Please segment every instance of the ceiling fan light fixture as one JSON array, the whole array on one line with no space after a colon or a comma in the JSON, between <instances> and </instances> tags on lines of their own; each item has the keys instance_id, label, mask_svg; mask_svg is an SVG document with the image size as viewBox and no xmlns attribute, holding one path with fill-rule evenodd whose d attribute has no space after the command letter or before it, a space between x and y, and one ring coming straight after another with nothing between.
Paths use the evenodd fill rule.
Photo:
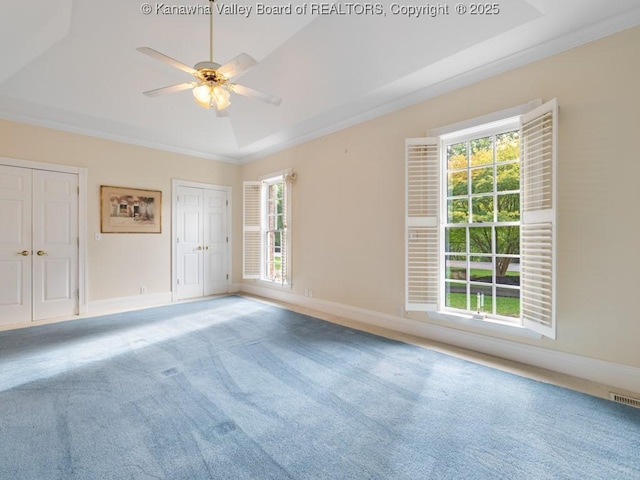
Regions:
<instances>
[{"instance_id":1,"label":"ceiling fan light fixture","mask_svg":"<svg viewBox=\"0 0 640 480\"><path fill-rule=\"evenodd\" d=\"M226 108L230 105L230 93L229 89L222 85L215 86L212 91L212 94L215 99L215 101L218 110L222 110Z\"/></svg>"},{"instance_id":2,"label":"ceiling fan light fixture","mask_svg":"<svg viewBox=\"0 0 640 480\"><path fill-rule=\"evenodd\" d=\"M226 108L230 105L230 92L225 86L212 83L206 83L192 89L195 101L201 106L206 109L215 108L218 110L222 110Z\"/></svg>"},{"instance_id":3,"label":"ceiling fan light fixture","mask_svg":"<svg viewBox=\"0 0 640 480\"><path fill-rule=\"evenodd\" d=\"M210 85L206 84L203 84L194 88L193 88L192 92L196 102L204 108L210 108L211 96L211 91L212 89Z\"/></svg>"}]
</instances>

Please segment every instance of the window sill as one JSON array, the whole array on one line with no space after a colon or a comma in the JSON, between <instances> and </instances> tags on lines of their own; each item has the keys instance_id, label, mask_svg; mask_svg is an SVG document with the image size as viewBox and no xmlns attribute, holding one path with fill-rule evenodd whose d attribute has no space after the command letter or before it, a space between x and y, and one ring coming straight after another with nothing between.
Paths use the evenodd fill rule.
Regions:
<instances>
[{"instance_id":1,"label":"window sill","mask_svg":"<svg viewBox=\"0 0 640 480\"><path fill-rule=\"evenodd\" d=\"M277 282L264 279L254 279L253 282L262 286L280 289L285 290L291 290L292 288L292 284L290 283L286 283L284 284Z\"/></svg>"},{"instance_id":2,"label":"window sill","mask_svg":"<svg viewBox=\"0 0 640 480\"><path fill-rule=\"evenodd\" d=\"M480 319L476 318L472 315L442 311L436 312L429 312L429 316L435 319L443 321L453 322L458 324L491 331L529 338L538 339L542 339L541 335L522 326L488 318L484 319Z\"/></svg>"}]
</instances>

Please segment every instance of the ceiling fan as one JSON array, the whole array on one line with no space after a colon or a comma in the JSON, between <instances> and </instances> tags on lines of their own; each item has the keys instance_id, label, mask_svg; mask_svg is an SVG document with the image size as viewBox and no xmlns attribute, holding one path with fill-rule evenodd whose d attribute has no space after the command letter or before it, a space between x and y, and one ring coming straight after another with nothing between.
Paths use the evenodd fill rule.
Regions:
<instances>
[{"instance_id":1,"label":"ceiling fan","mask_svg":"<svg viewBox=\"0 0 640 480\"><path fill-rule=\"evenodd\" d=\"M255 66L258 62L246 53L242 53L223 65L213 62L213 8L214 0L210 0L210 61L203 61L196 64L193 68L159 52L148 47L138 47L138 51L192 75L195 77L195 81L188 82L143 92L147 97L154 97L165 94L191 89L196 102L204 108L215 110L218 116L228 116L226 109L230 104L231 93L236 93L245 96L255 98L276 106L281 103L281 99L273 95L231 82L233 78Z\"/></svg>"}]
</instances>

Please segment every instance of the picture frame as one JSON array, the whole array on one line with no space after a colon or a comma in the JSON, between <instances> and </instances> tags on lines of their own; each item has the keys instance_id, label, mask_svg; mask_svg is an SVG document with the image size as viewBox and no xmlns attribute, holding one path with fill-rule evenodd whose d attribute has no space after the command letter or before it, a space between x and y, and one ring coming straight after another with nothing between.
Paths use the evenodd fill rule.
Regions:
<instances>
[{"instance_id":1,"label":"picture frame","mask_svg":"<svg viewBox=\"0 0 640 480\"><path fill-rule=\"evenodd\" d=\"M161 218L162 195L161 191L103 185L100 190L101 210L101 233L161 233Z\"/></svg>"}]
</instances>

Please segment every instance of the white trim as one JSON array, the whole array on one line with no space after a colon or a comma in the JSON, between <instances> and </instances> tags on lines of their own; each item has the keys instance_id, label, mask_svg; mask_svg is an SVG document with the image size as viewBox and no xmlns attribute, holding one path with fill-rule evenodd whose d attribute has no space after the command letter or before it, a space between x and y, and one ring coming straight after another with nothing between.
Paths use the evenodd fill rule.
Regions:
<instances>
[{"instance_id":1,"label":"white trim","mask_svg":"<svg viewBox=\"0 0 640 480\"><path fill-rule=\"evenodd\" d=\"M121 312L146 308L157 306L166 305L172 303L172 292L164 292L162 293L155 293L151 294L112 298L90 302L88 306L88 312L89 316L95 316Z\"/></svg>"},{"instance_id":2,"label":"white trim","mask_svg":"<svg viewBox=\"0 0 640 480\"><path fill-rule=\"evenodd\" d=\"M284 178L292 173L291 167L286 169L281 170L271 173L264 174L258 177L258 180L271 183L275 183L276 179L280 177Z\"/></svg>"},{"instance_id":3,"label":"white trim","mask_svg":"<svg viewBox=\"0 0 640 480\"><path fill-rule=\"evenodd\" d=\"M87 311L87 283L88 279L87 270L87 187L88 169L84 167L77 167L37 161L18 159L6 157L0 157L0 165L5 165L36 170L42 170L74 174L78 175L78 188L79 192L78 201L78 275L77 279L78 285L78 311L77 315L84 315Z\"/></svg>"},{"instance_id":4,"label":"white trim","mask_svg":"<svg viewBox=\"0 0 640 480\"><path fill-rule=\"evenodd\" d=\"M501 120L482 124L477 124L469 128L466 128L447 134L440 135L439 137L443 145L450 145L455 143L466 142L490 135L497 135L511 131L520 129L520 116L516 116L506 117Z\"/></svg>"},{"instance_id":5,"label":"white trim","mask_svg":"<svg viewBox=\"0 0 640 480\"><path fill-rule=\"evenodd\" d=\"M542 99L536 99L528 102L528 103L483 115L452 124L428 130L427 137L443 137L442 140L449 142L454 138L457 140L459 136L476 136L479 130L478 127L483 131L488 130L493 130L502 126L502 124L509 125L513 123L513 128L519 127L519 121L518 117L542 105Z\"/></svg>"},{"instance_id":6,"label":"white trim","mask_svg":"<svg viewBox=\"0 0 640 480\"><path fill-rule=\"evenodd\" d=\"M177 179L172 179L172 203L171 240L171 279L172 301L177 301L177 246L176 242L177 234L177 194L178 188L183 186L210 190L225 191L227 195L228 208L227 213L227 223L226 227L228 240L227 245L226 257L228 278L227 281L227 293L231 292L233 264L232 263L232 251L233 239L232 234L233 230L232 225L232 187Z\"/></svg>"},{"instance_id":7,"label":"white trim","mask_svg":"<svg viewBox=\"0 0 640 480\"><path fill-rule=\"evenodd\" d=\"M0 164L4 165L41 170L53 171L63 173L79 174L81 170L86 170L85 168L51 163L5 157L0 157Z\"/></svg>"},{"instance_id":8,"label":"white trim","mask_svg":"<svg viewBox=\"0 0 640 480\"><path fill-rule=\"evenodd\" d=\"M87 311L87 283L88 277L86 268L88 251L87 246L87 189L88 169L83 167L78 167L78 174L79 197L78 212L78 236L79 240L78 253L78 315L84 315Z\"/></svg>"},{"instance_id":9,"label":"white trim","mask_svg":"<svg viewBox=\"0 0 640 480\"><path fill-rule=\"evenodd\" d=\"M124 135L106 132L90 128L82 127L48 119L36 118L30 115L11 113L4 111L0 111L0 119L71 133L130 145L183 155L238 165L241 163L240 159L219 154L215 154L174 145L170 145L154 141L149 141Z\"/></svg>"},{"instance_id":10,"label":"white trim","mask_svg":"<svg viewBox=\"0 0 640 480\"><path fill-rule=\"evenodd\" d=\"M445 343L451 345L498 357L584 379L633 392L638 392L640 383L640 368L615 363L565 352L553 350L457 329L413 320L329 301L306 297L276 289L262 287L252 284L242 283L243 292L308 308L354 321Z\"/></svg>"},{"instance_id":11,"label":"white trim","mask_svg":"<svg viewBox=\"0 0 640 480\"><path fill-rule=\"evenodd\" d=\"M477 328L489 331L493 331L526 338L542 339L543 335L528 329L517 323L511 323L503 322L497 319L483 315L457 313L449 311L429 312L431 318L448 322L454 322L463 325Z\"/></svg>"}]
</instances>

